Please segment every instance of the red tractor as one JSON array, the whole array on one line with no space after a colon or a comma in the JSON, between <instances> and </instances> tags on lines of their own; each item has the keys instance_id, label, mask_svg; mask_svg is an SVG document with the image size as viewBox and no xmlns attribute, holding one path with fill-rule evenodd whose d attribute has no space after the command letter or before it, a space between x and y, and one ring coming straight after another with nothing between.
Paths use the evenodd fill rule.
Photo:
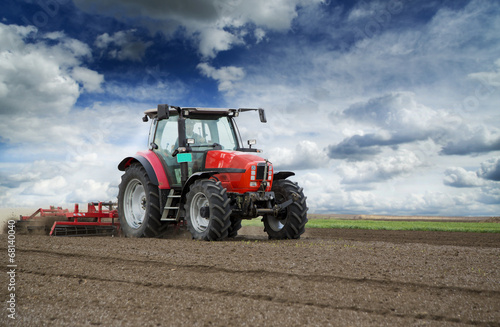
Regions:
<instances>
[{"instance_id":1,"label":"red tractor","mask_svg":"<svg viewBox=\"0 0 500 327\"><path fill-rule=\"evenodd\" d=\"M241 226L241 220L262 217L265 230L271 239L299 239L308 220L306 200L301 187L287 179L295 173L287 171L276 172L270 162L254 154L261 151L254 148L255 140L248 140L249 147L243 147L234 118L247 111L258 111L261 122L266 123L265 111L260 109L183 108L164 104L146 111L143 121L152 120L148 141L149 149L122 160L118 166L119 170L124 171L119 189L118 202L118 212L122 233L128 237L160 237L169 225L185 222L194 239L213 241L236 236Z\"/></svg>"}]
</instances>

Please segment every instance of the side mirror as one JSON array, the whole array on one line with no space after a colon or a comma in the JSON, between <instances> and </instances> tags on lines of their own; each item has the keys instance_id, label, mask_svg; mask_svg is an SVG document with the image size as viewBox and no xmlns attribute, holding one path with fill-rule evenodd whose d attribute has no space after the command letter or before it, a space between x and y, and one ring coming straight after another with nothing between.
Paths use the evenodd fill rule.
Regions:
<instances>
[{"instance_id":1,"label":"side mirror","mask_svg":"<svg viewBox=\"0 0 500 327\"><path fill-rule=\"evenodd\" d=\"M260 120L263 123L267 123L267 121L264 109L260 108L258 109Z\"/></svg>"},{"instance_id":2,"label":"side mirror","mask_svg":"<svg viewBox=\"0 0 500 327\"><path fill-rule=\"evenodd\" d=\"M159 104L157 108L157 116L158 120L168 119L169 117L169 105L167 104Z\"/></svg>"}]
</instances>

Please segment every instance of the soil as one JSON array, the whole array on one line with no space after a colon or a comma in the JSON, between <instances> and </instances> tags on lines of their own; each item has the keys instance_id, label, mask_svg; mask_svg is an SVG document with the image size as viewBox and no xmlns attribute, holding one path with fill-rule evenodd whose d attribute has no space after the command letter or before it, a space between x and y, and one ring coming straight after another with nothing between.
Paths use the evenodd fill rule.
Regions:
<instances>
[{"instance_id":1,"label":"soil","mask_svg":"<svg viewBox=\"0 0 500 327\"><path fill-rule=\"evenodd\" d=\"M6 307L1 309L0 326L283 326L467 326L500 326L500 234L307 229L301 240L268 241L261 228L243 227L236 239L220 242L193 241L184 231L172 232L169 239L129 239L118 237L51 237L40 235L16 235L16 320L8 319ZM5 307L8 281L4 272L0 294ZM7 245L7 235L2 234L0 242ZM7 266L5 250L3 267Z\"/></svg>"}]
</instances>

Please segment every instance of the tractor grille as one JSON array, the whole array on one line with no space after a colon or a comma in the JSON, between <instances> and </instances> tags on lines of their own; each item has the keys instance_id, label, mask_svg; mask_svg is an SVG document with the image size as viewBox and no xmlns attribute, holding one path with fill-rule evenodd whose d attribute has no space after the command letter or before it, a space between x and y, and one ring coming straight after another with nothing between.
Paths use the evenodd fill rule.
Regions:
<instances>
[{"instance_id":1,"label":"tractor grille","mask_svg":"<svg viewBox=\"0 0 500 327\"><path fill-rule=\"evenodd\" d=\"M265 163L260 163L257 165L256 180L264 180Z\"/></svg>"}]
</instances>

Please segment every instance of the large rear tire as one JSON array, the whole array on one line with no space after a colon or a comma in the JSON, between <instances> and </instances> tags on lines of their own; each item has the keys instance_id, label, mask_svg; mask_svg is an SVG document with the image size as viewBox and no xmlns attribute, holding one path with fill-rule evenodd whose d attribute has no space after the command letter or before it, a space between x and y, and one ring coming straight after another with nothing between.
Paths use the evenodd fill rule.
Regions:
<instances>
[{"instance_id":1,"label":"large rear tire","mask_svg":"<svg viewBox=\"0 0 500 327\"><path fill-rule=\"evenodd\" d=\"M122 176L122 180L119 186L118 203L118 211L121 230L123 235L127 237L158 237L166 228L166 224L161 224L161 214L158 191L158 187L151 183L146 171L141 164L136 163L128 167Z\"/></svg>"},{"instance_id":2,"label":"large rear tire","mask_svg":"<svg viewBox=\"0 0 500 327\"><path fill-rule=\"evenodd\" d=\"M268 214L263 217L264 227L270 239L299 239L301 235L305 232L305 225L308 221L307 216L307 211L306 198L303 193L303 189L296 184L288 180L277 180L273 182L272 190L275 194L276 202L279 204L293 198L295 193L296 200L286 208L280 211L278 216Z\"/></svg>"},{"instance_id":3,"label":"large rear tire","mask_svg":"<svg viewBox=\"0 0 500 327\"><path fill-rule=\"evenodd\" d=\"M193 239L212 241L217 241L222 240L228 237L228 230L231 224L230 217L231 214L230 201L227 196L226 189L221 186L221 183L210 179L201 179L196 181L191 185L186 197L185 211L186 213L185 217L189 231L191 232Z\"/></svg>"}]
</instances>

